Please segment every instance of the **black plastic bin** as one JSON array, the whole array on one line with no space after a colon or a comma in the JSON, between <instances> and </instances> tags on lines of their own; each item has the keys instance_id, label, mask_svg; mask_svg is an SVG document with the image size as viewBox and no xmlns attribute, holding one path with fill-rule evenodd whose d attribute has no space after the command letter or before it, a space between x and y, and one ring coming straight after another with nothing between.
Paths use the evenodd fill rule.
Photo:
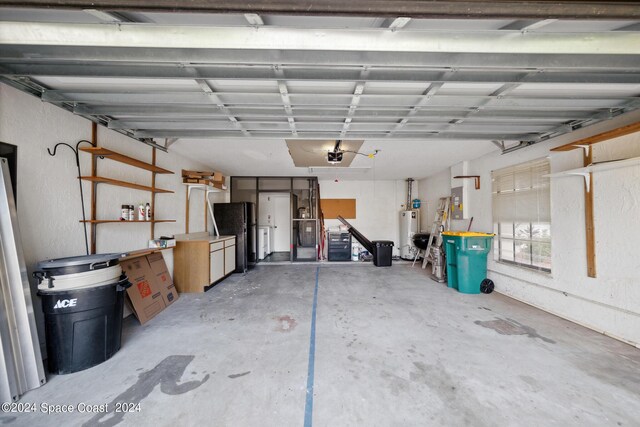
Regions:
<instances>
[{"instance_id":1,"label":"black plastic bin","mask_svg":"<svg viewBox=\"0 0 640 427\"><path fill-rule=\"evenodd\" d=\"M45 325L49 371L58 374L68 374L86 369L103 362L111 357L120 349L124 298L125 290L131 285L126 276L122 275L119 280L111 284L76 289L44 291L37 292L42 299L43 310L45 315Z\"/></svg>"},{"instance_id":2,"label":"black plastic bin","mask_svg":"<svg viewBox=\"0 0 640 427\"><path fill-rule=\"evenodd\" d=\"M373 261L374 265L378 267L387 267L392 265L392 250L394 245L393 241L379 240L371 242L374 246Z\"/></svg>"}]
</instances>

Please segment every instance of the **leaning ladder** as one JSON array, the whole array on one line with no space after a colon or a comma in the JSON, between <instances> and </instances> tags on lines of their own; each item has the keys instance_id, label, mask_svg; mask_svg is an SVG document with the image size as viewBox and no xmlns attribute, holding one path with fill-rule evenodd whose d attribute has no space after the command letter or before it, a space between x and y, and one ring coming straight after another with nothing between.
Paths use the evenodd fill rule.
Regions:
<instances>
[{"instance_id":1,"label":"leaning ladder","mask_svg":"<svg viewBox=\"0 0 640 427\"><path fill-rule=\"evenodd\" d=\"M449 230L450 220L449 212L451 197L441 197L439 200L427 247L422 264L422 268L425 269L429 262L434 263L435 259L435 255L433 249L436 248L441 247L443 238L442 237L442 233L445 229Z\"/></svg>"}]
</instances>

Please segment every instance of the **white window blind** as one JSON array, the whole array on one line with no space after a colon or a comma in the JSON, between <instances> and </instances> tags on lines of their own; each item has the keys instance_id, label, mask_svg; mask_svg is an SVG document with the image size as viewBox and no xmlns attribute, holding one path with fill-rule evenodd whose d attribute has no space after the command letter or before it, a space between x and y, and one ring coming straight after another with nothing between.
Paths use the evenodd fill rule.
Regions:
<instances>
[{"instance_id":1,"label":"white window blind","mask_svg":"<svg viewBox=\"0 0 640 427\"><path fill-rule=\"evenodd\" d=\"M549 178L543 176L550 173L549 159L544 158L498 170L492 172L492 191L494 231L497 235L495 241L495 259L544 270L551 270L551 247L550 182Z\"/></svg>"},{"instance_id":2,"label":"white window blind","mask_svg":"<svg viewBox=\"0 0 640 427\"><path fill-rule=\"evenodd\" d=\"M542 176L551 173L548 159L543 159L498 170L492 173L493 193L493 210L494 222L504 220L523 222L550 222L550 190L549 179Z\"/></svg>"}]
</instances>

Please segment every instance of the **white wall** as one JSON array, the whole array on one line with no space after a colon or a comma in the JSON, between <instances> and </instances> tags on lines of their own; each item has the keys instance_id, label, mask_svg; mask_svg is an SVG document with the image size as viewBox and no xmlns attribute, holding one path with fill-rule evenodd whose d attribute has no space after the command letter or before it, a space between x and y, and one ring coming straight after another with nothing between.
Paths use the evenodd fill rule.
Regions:
<instances>
[{"instance_id":1,"label":"white wall","mask_svg":"<svg viewBox=\"0 0 640 427\"><path fill-rule=\"evenodd\" d=\"M552 274L545 274L494 261L491 253L488 261L489 277L495 282L497 291L635 345L640 344L640 259L637 248L640 237L640 166L594 173L594 205L597 269L597 278L587 277L583 179L578 177L554 178L551 182L552 243ZM469 161L468 174L481 176L481 190L469 190L468 208L469 215L474 217L472 231L491 232L493 228L491 198L491 171L530 160L550 156L552 172L558 172L582 166L582 150L549 153L551 148L640 120L640 113L633 113L556 138L509 154L501 155L497 152ZM594 145L594 162L640 156L640 133ZM419 182L421 191L426 194L428 203L431 207L438 197L446 196L448 190L445 185L447 170Z\"/></svg>"},{"instance_id":2,"label":"white wall","mask_svg":"<svg viewBox=\"0 0 640 427\"><path fill-rule=\"evenodd\" d=\"M430 233L435 216L439 197L445 197L450 196L451 190L451 184L450 169L447 168L431 176L427 179L420 180L418 183L419 193L421 202L421 230Z\"/></svg>"},{"instance_id":3,"label":"white wall","mask_svg":"<svg viewBox=\"0 0 640 427\"><path fill-rule=\"evenodd\" d=\"M356 219L347 219L359 231L370 240L392 240L394 244L394 255L398 255L399 237L399 216L406 203L407 183L403 180L355 181L348 180L335 182L335 180L319 180L321 198L356 198ZM325 219L325 228L335 227L341 224L338 220ZM412 198L417 198L419 194L419 187L416 180L412 188Z\"/></svg>"},{"instance_id":4,"label":"white wall","mask_svg":"<svg viewBox=\"0 0 640 427\"><path fill-rule=\"evenodd\" d=\"M81 255L85 253L81 212L80 196L74 154L66 147L59 147L56 157L50 157L46 150L59 142L66 142L73 146L81 139L91 140L91 122L0 83L0 141L18 146L17 208L26 264L30 274L37 262L47 259ZM156 223L155 237L183 233L185 229L185 187L181 182L181 169L204 170L208 167L175 154L157 151L157 164L176 173L172 175L157 175L156 186L176 192L172 194L157 194L155 219L176 219L175 223ZM97 252L123 252L145 248L150 237L150 225L130 223L126 224L100 224L97 229ZM102 219L119 219L121 204L137 204L150 202L150 193L142 191L100 184L97 191L97 218ZM108 148L147 162L151 161L151 147L102 127L98 127L98 145ZM147 185L151 184L151 173L107 159L98 161L98 174L112 178ZM204 198L201 192L193 192L190 208L190 231L204 231ZM81 166L83 175L90 175L90 155L81 152ZM88 218L90 214L90 185L84 182L85 206ZM163 251L170 272L173 268L172 250ZM216 201L225 201L225 194L216 195ZM40 308L35 307L39 317Z\"/></svg>"}]
</instances>

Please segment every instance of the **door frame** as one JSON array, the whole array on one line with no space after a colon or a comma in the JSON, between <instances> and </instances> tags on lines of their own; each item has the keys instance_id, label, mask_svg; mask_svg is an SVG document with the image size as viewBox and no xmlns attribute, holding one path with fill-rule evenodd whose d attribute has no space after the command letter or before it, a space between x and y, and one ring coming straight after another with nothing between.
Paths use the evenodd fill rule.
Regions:
<instances>
[{"instance_id":1,"label":"door frame","mask_svg":"<svg viewBox=\"0 0 640 427\"><path fill-rule=\"evenodd\" d=\"M293 217L292 216L292 196L291 192L285 190L273 191L263 190L258 192L258 202L262 194L269 195L273 194L275 198L279 196L284 198L285 194L289 199L289 219L287 228L289 232L289 237L288 252L290 252L290 260L291 256L292 248L291 250ZM259 219L259 209L257 215ZM275 229L275 220L273 225Z\"/></svg>"}]
</instances>

